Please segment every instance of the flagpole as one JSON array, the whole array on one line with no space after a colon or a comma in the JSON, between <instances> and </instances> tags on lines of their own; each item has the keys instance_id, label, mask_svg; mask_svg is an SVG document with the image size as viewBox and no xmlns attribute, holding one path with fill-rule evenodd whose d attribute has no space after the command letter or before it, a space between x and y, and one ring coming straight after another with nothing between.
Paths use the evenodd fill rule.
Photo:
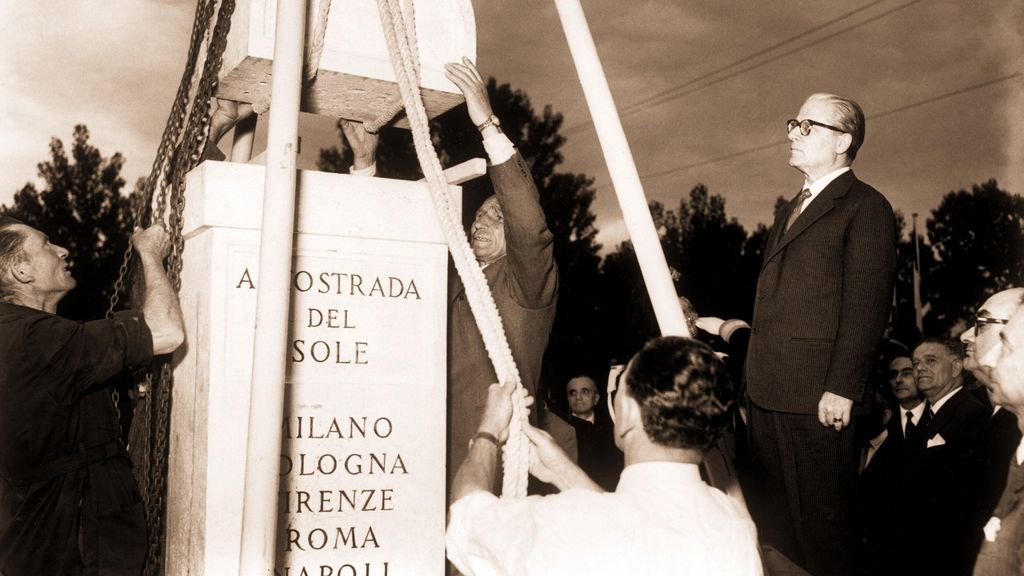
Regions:
<instances>
[{"instance_id":1,"label":"flagpole","mask_svg":"<svg viewBox=\"0 0 1024 576\"><path fill-rule=\"evenodd\" d=\"M921 277L920 272L921 268L919 244L916 227L918 213L912 213L912 235L914 247L913 284L913 300L915 316L915 324L920 334L924 336L923 323L923 316L920 287Z\"/></svg>"}]
</instances>

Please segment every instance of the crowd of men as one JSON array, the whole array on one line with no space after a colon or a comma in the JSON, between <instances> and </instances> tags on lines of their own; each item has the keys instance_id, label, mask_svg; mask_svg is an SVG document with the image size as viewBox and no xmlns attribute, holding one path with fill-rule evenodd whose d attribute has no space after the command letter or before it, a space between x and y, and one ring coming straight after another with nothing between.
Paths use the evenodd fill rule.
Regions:
<instances>
[{"instance_id":1,"label":"crowd of men","mask_svg":"<svg viewBox=\"0 0 1024 576\"><path fill-rule=\"evenodd\" d=\"M471 61L448 64L446 74L465 95L468 115L479 130L496 194L482 203L468 232L473 250L495 299L524 387L497 381L459 278L453 275L449 293L448 399L449 560L462 574L637 574L988 575L1024 573L1022 416L1024 411L1024 288L1005 289L981 304L973 326L959 340L928 337L909 350L881 359L889 373L884 388L873 383L895 279L896 220L888 200L850 170L866 135L864 113L853 100L831 94L812 94L787 124L791 166L804 176L800 193L778 211L768 238L750 323L698 316L683 298L692 335L701 330L717 338L719 352L697 339L671 336L652 339L602 386L594 375L579 374L564 383L565 414L547 414L535 396L559 291L552 239L530 171L490 108L485 83ZM120 438L107 378L176 349L184 338L180 311L162 267L168 237L159 225L132 237L146 280L141 310L94 322L73 322L56 315L56 304L74 285L65 249L51 244L45 234L10 218L0 219L0 574L139 574L144 558L146 532L142 506ZM516 394L535 412L523 427L530 446L530 473L558 493L499 499L494 494L501 446L507 439ZM724 448L735 464L747 503L709 485L700 466L708 452ZM354 156L353 174L374 175L377 135L344 120L340 124ZM252 109L223 101L213 115L213 143Z\"/></svg>"}]
</instances>

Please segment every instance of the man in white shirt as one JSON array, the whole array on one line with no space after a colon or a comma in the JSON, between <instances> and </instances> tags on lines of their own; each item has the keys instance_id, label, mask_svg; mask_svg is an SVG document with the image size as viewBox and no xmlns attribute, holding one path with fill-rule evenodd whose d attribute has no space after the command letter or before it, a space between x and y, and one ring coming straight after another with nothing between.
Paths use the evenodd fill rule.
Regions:
<instances>
[{"instance_id":1,"label":"man in white shirt","mask_svg":"<svg viewBox=\"0 0 1024 576\"><path fill-rule=\"evenodd\" d=\"M653 340L633 358L619 382L610 383L609 394L616 444L624 451L626 466L615 492L605 493L558 449L548 434L527 425L524 429L532 447L530 474L559 487L561 494L501 500L488 491L493 484L499 445L507 439L511 408L511 386L491 385L481 426L455 479L447 538L449 559L465 575L602 574L681 574L752 575L762 574L755 527L743 508L730 497L702 482L698 465L728 424L734 393L724 366L709 347L690 339L664 337Z\"/></svg>"}]
</instances>

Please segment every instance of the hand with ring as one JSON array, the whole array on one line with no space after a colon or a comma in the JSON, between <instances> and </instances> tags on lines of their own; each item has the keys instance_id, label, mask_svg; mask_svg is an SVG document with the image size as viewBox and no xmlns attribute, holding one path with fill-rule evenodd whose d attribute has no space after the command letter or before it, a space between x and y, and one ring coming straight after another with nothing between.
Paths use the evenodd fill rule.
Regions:
<instances>
[{"instance_id":1,"label":"hand with ring","mask_svg":"<svg viewBox=\"0 0 1024 576\"><path fill-rule=\"evenodd\" d=\"M853 401L844 397L838 395L831 392L824 391L818 405L818 418L821 425L827 427L832 427L838 432L850 424Z\"/></svg>"}]
</instances>

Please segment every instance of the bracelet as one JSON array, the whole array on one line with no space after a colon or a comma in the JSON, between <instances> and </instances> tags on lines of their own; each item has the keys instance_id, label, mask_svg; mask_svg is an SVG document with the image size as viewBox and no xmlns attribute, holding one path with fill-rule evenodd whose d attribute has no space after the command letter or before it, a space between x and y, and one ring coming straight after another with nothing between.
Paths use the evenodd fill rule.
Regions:
<instances>
[{"instance_id":1,"label":"bracelet","mask_svg":"<svg viewBox=\"0 0 1024 576\"><path fill-rule=\"evenodd\" d=\"M469 442L470 447L478 440L485 440L493 444L497 449L501 445L496 436L488 432L483 431L479 431Z\"/></svg>"}]
</instances>

